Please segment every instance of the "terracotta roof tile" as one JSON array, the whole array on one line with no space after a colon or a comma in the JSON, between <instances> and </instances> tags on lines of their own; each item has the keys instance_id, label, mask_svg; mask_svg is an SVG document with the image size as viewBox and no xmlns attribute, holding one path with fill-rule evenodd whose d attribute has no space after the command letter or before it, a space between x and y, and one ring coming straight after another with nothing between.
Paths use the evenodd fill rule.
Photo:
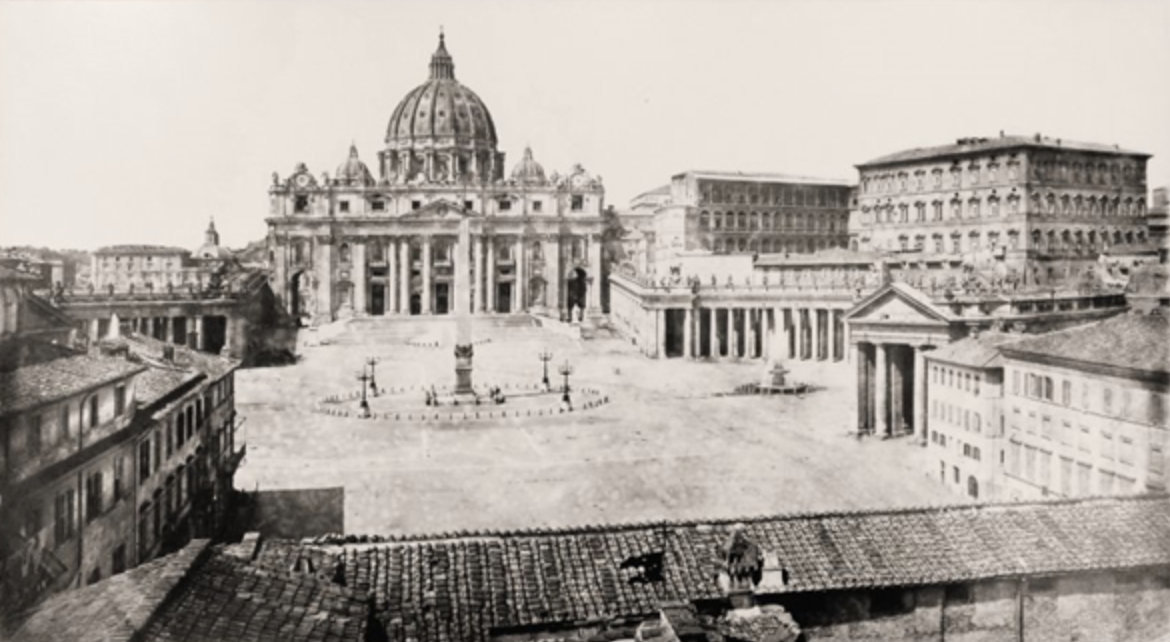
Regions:
<instances>
[{"instance_id":1,"label":"terracotta roof tile","mask_svg":"<svg viewBox=\"0 0 1170 642\"><path fill-rule=\"evenodd\" d=\"M85 640L89 642L129 642L137 632L144 628L159 608L176 589L186 574L203 558L208 544L206 540L196 540L191 545L172 555L157 559L89 586L56 594L36 605L13 635L9 642L41 642L47 640Z\"/></svg>"},{"instance_id":2,"label":"terracotta roof tile","mask_svg":"<svg viewBox=\"0 0 1170 642\"><path fill-rule=\"evenodd\" d=\"M1001 350L1010 357L1027 359L1031 357L1044 356L1085 363L1097 364L1148 372L1165 374L1170 370L1170 318L1161 315L1126 314L1118 316L1096 323L1048 333L1004 345Z\"/></svg>"},{"instance_id":3,"label":"terracotta roof tile","mask_svg":"<svg viewBox=\"0 0 1170 642\"><path fill-rule=\"evenodd\" d=\"M332 550L344 564L347 585L359 591L374 590L377 609L391 640L429 642L488 639L492 630L552 626L603 617L652 615L665 602L718 598L717 557L735 522L723 521L623 526L542 532L524 532L457 538L422 538L386 544L339 548L269 542L257 563L279 559L284 567L298 555L318 556ZM1126 498L782 516L742 520L746 533L788 571L789 583L780 590L787 593L874 587L949 583L990 577L1066 573L1105 567L1129 568L1170 563L1170 496L1144 496ZM665 551L663 582L631 583L634 570L619 568L626 558L656 550Z\"/></svg>"},{"instance_id":4,"label":"terracotta roof tile","mask_svg":"<svg viewBox=\"0 0 1170 642\"><path fill-rule=\"evenodd\" d=\"M143 366L119 357L83 354L51 360L0 374L0 413L6 414L15 413L63 399L101 385L128 378L144 370Z\"/></svg>"}]
</instances>

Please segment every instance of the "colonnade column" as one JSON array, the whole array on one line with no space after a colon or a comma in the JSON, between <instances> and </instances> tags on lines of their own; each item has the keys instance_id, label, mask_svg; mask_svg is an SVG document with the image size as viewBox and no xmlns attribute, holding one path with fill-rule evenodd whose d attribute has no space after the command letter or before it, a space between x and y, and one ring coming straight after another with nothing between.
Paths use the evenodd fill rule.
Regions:
<instances>
[{"instance_id":1,"label":"colonnade column","mask_svg":"<svg viewBox=\"0 0 1170 642\"><path fill-rule=\"evenodd\" d=\"M890 435L889 413L888 356L888 347L885 343L875 344L875 350L874 395L875 401L874 432L880 435Z\"/></svg>"},{"instance_id":2,"label":"colonnade column","mask_svg":"<svg viewBox=\"0 0 1170 642\"><path fill-rule=\"evenodd\" d=\"M525 254L522 236L517 236L514 243L515 278L511 305L513 314L521 311L523 307L522 297L525 289L524 284L524 256Z\"/></svg>"},{"instance_id":3,"label":"colonnade column","mask_svg":"<svg viewBox=\"0 0 1170 642\"><path fill-rule=\"evenodd\" d=\"M855 402L852 411L852 427L859 432L864 432L867 428L867 409L869 384L866 359L861 345L857 344L850 344L848 348L851 356L856 361L856 389Z\"/></svg>"},{"instance_id":4,"label":"colonnade column","mask_svg":"<svg viewBox=\"0 0 1170 642\"><path fill-rule=\"evenodd\" d=\"M354 312L358 316L363 316L368 313L367 302L367 296L366 247L364 242L354 242L352 249L352 269Z\"/></svg>"},{"instance_id":5,"label":"colonnade column","mask_svg":"<svg viewBox=\"0 0 1170 642\"><path fill-rule=\"evenodd\" d=\"M927 374L925 362L925 346L914 346L913 395L913 429L922 445L926 445L927 441L925 432L926 420L926 384Z\"/></svg>"},{"instance_id":6,"label":"colonnade column","mask_svg":"<svg viewBox=\"0 0 1170 642\"><path fill-rule=\"evenodd\" d=\"M174 329L175 331L174 317L165 317L165 342L173 344L175 336Z\"/></svg>"},{"instance_id":7,"label":"colonnade column","mask_svg":"<svg viewBox=\"0 0 1170 642\"><path fill-rule=\"evenodd\" d=\"M810 308L809 313L812 333L811 344L812 342L810 359L814 361L819 361L821 357L820 349L821 345L822 333L820 325L819 310L816 308Z\"/></svg>"},{"instance_id":8,"label":"colonnade column","mask_svg":"<svg viewBox=\"0 0 1170 642\"><path fill-rule=\"evenodd\" d=\"M398 313L399 308L399 276L397 267L398 253L397 249L398 245L397 239L391 238L387 242L384 254L387 258L388 271L388 279L385 304L386 304L385 313L390 314Z\"/></svg>"},{"instance_id":9,"label":"colonnade column","mask_svg":"<svg viewBox=\"0 0 1170 642\"><path fill-rule=\"evenodd\" d=\"M654 311L656 334L655 349L657 358L667 358L666 341L666 310L659 309Z\"/></svg>"},{"instance_id":10,"label":"colonnade column","mask_svg":"<svg viewBox=\"0 0 1170 642\"><path fill-rule=\"evenodd\" d=\"M693 355L693 330L692 326L694 322L693 308L686 308L684 312L683 345L683 357L690 359Z\"/></svg>"},{"instance_id":11,"label":"colonnade column","mask_svg":"<svg viewBox=\"0 0 1170 642\"><path fill-rule=\"evenodd\" d=\"M495 279L496 253L495 242L491 237L485 240L485 250L487 266L485 285L487 292L487 310L490 314L496 312L496 294Z\"/></svg>"},{"instance_id":12,"label":"colonnade column","mask_svg":"<svg viewBox=\"0 0 1170 642\"><path fill-rule=\"evenodd\" d=\"M546 279L546 306L557 311L556 318L560 318L561 303L560 296L561 281L560 258L560 237L555 235L550 237L546 245L544 274Z\"/></svg>"},{"instance_id":13,"label":"colonnade column","mask_svg":"<svg viewBox=\"0 0 1170 642\"><path fill-rule=\"evenodd\" d=\"M204 319L202 315L198 315L194 317L194 330L196 339L194 348L201 351L205 350L206 343L204 333Z\"/></svg>"},{"instance_id":14,"label":"colonnade column","mask_svg":"<svg viewBox=\"0 0 1170 642\"><path fill-rule=\"evenodd\" d=\"M729 308L726 310L727 316L727 338L728 346L727 353L729 358L738 358L738 328L736 328L736 312L735 308Z\"/></svg>"},{"instance_id":15,"label":"colonnade column","mask_svg":"<svg viewBox=\"0 0 1170 642\"><path fill-rule=\"evenodd\" d=\"M601 238L599 234L596 238L591 236L589 239L589 253L590 273L592 280L588 288L588 305L590 313L595 314L601 314L601 303L600 290L602 285L601 260Z\"/></svg>"},{"instance_id":16,"label":"colonnade column","mask_svg":"<svg viewBox=\"0 0 1170 642\"><path fill-rule=\"evenodd\" d=\"M720 355L720 347L717 329L718 323L718 319L717 308L712 307L708 309L709 319L709 356L713 359L718 359Z\"/></svg>"},{"instance_id":17,"label":"colonnade column","mask_svg":"<svg viewBox=\"0 0 1170 642\"><path fill-rule=\"evenodd\" d=\"M432 237L428 235L423 237L422 246L422 264L421 268L422 280L421 307L421 314L426 315L432 314L431 296L432 298L431 273Z\"/></svg>"},{"instance_id":18,"label":"colonnade column","mask_svg":"<svg viewBox=\"0 0 1170 642\"><path fill-rule=\"evenodd\" d=\"M744 313L745 339L744 358L754 358L758 356L755 351L757 331L756 324L756 310L753 308L745 308Z\"/></svg>"},{"instance_id":19,"label":"colonnade column","mask_svg":"<svg viewBox=\"0 0 1170 642\"><path fill-rule=\"evenodd\" d=\"M837 344L837 337L836 326L837 310L829 307L826 311L826 329L827 341L826 360L830 362L836 362L839 356L836 348Z\"/></svg>"},{"instance_id":20,"label":"colonnade column","mask_svg":"<svg viewBox=\"0 0 1170 642\"><path fill-rule=\"evenodd\" d=\"M409 239L403 239L403 241L399 246L399 252L400 272L398 284L399 288L399 301L401 313L407 315L411 314L410 301L410 292L413 269L410 263L410 244Z\"/></svg>"},{"instance_id":21,"label":"colonnade column","mask_svg":"<svg viewBox=\"0 0 1170 642\"><path fill-rule=\"evenodd\" d=\"M803 343L803 325L802 310L799 308L792 308L793 322L793 328L795 336L793 360L804 360Z\"/></svg>"}]
</instances>

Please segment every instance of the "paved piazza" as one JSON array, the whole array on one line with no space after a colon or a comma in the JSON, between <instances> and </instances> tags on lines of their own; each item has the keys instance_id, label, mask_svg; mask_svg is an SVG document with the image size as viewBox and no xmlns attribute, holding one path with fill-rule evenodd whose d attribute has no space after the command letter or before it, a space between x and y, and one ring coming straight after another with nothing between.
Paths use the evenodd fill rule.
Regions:
<instances>
[{"instance_id":1,"label":"paved piazza","mask_svg":"<svg viewBox=\"0 0 1170 642\"><path fill-rule=\"evenodd\" d=\"M961 502L926 474L925 451L906 440L860 442L846 435L851 364L793 364L795 379L822 384L825 389L803 397L716 396L762 376L760 363L712 363L649 360L624 341L609 338L582 342L542 328L480 328L476 334L492 340L475 348L475 385L539 383L542 366L536 355L545 347L554 353L553 367L567 358L575 368L570 384L597 387L612 403L586 412L547 417L473 422L384 423L312 413L311 408L324 396L356 390L356 377L366 356L378 357L377 384L384 387L454 383L454 357L449 349L412 347L392 332L355 331L354 324L331 345L303 348L299 365L238 372L237 409L247 419L242 432L249 454L236 479L238 488L269 490L320 487L344 487L346 533L389 534L575 525L592 523L745 516L793 512ZM377 321L362 327L392 328L392 321Z\"/></svg>"}]
</instances>

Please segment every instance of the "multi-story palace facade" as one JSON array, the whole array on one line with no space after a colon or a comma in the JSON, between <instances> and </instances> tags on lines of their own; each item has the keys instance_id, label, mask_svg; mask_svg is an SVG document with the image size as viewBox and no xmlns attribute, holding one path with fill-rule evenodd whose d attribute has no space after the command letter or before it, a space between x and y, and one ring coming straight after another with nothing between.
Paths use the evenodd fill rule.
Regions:
<instances>
[{"instance_id":1,"label":"multi-story palace facade","mask_svg":"<svg viewBox=\"0 0 1170 642\"><path fill-rule=\"evenodd\" d=\"M901 151L858 165L860 180L857 215L850 246L860 250L913 251L967 258L971 264L1014 270L1030 282L1042 284L1075 276L1106 248L1145 243L1147 231L1145 218L1146 164L1150 155L1101 144L1074 142L1037 135L1033 137L1003 136L996 138L964 138L951 145Z\"/></svg>"},{"instance_id":2,"label":"multi-story palace facade","mask_svg":"<svg viewBox=\"0 0 1170 642\"><path fill-rule=\"evenodd\" d=\"M722 254L747 253L808 253L836 247L845 247L848 241L848 223L851 187L849 182L763 173L687 171L673 176L670 184L642 195L633 204L634 209L649 207L654 208L656 255L663 258L682 252L698 250Z\"/></svg>"},{"instance_id":3,"label":"multi-story palace facade","mask_svg":"<svg viewBox=\"0 0 1170 642\"><path fill-rule=\"evenodd\" d=\"M467 260L473 268L470 298L474 314L548 310L554 316L600 311L604 190L601 181L577 165L566 175L547 175L528 149L506 179L504 153L497 149L497 135L490 112L477 95L455 79L453 62L441 35L438 49L431 58L430 79L407 94L392 113L374 177L353 146L333 176L314 177L302 163L287 178L273 175L268 241L275 294L290 313L309 323L323 323L345 316L450 314L454 311L455 265ZM459 247L456 238L462 219L470 218L471 247Z\"/></svg>"}]
</instances>

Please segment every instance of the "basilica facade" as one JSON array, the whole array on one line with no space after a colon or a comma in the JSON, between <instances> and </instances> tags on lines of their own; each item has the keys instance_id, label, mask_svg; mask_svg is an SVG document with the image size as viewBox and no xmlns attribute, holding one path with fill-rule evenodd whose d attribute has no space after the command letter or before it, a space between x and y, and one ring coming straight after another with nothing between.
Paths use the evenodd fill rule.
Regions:
<instances>
[{"instance_id":1,"label":"basilica facade","mask_svg":"<svg viewBox=\"0 0 1170 642\"><path fill-rule=\"evenodd\" d=\"M377 155L376 176L361 159L355 145L333 175L314 175L302 162L285 178L275 173L269 191L268 244L274 292L286 309L307 324L318 324L349 316L453 314L456 300L468 300L472 314L545 313L558 319L600 313L604 192L601 180L577 165L566 174L546 173L528 148L508 173L490 112L477 95L455 79L453 62L442 35L431 61L429 79L405 95L391 115L383 146ZM454 270L462 262L473 267L469 298L455 292ZM458 243L458 229L466 218L472 234L466 247Z\"/></svg>"}]
</instances>

